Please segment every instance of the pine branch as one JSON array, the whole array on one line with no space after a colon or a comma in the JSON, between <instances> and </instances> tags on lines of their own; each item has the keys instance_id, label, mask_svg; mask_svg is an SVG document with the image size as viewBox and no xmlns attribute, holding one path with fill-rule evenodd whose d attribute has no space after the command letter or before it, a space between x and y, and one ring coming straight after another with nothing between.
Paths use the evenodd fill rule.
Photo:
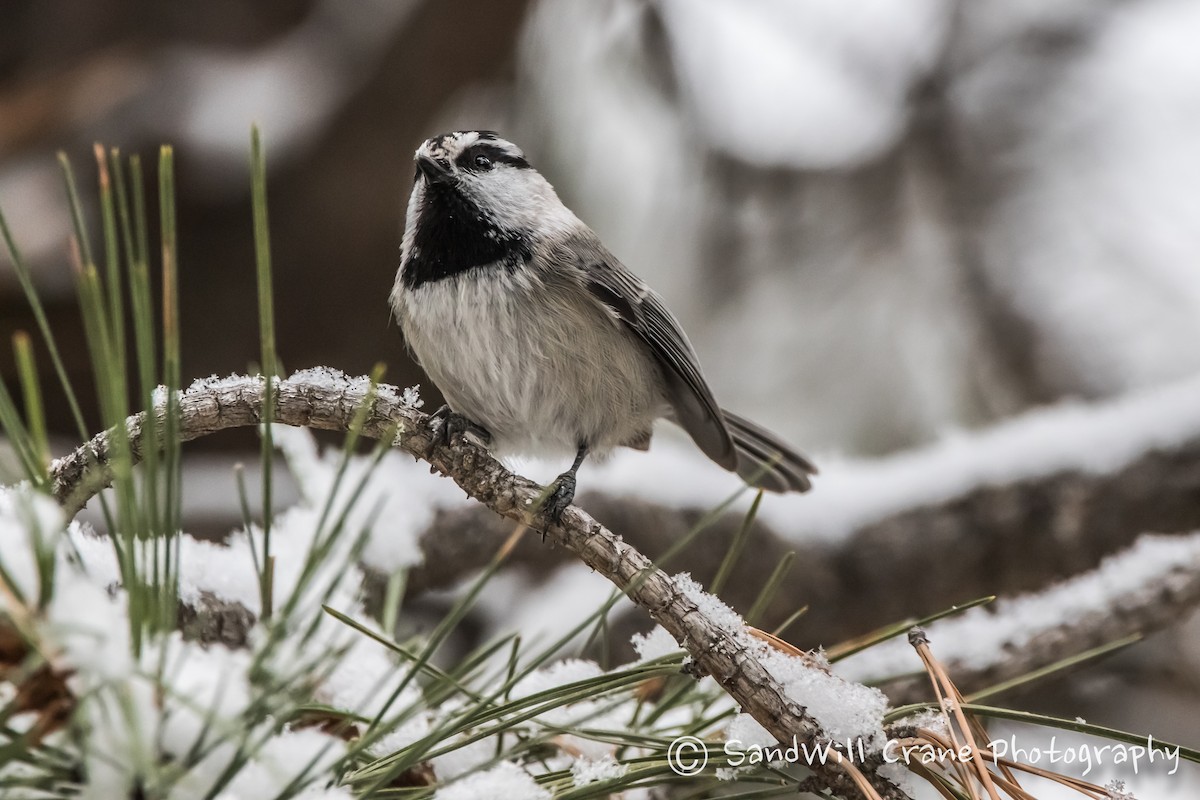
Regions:
<instances>
[{"instance_id":1,"label":"pine branch","mask_svg":"<svg viewBox=\"0 0 1200 800\"><path fill-rule=\"evenodd\" d=\"M381 386L360 430L363 435L378 439L398 430L394 444L453 480L469 495L507 519L538 529L551 544L561 546L610 580L683 645L701 670L707 673L778 741L790 743L793 738L811 747L830 740L817 721L783 691L782 687L741 642L700 610L667 575L656 568L650 560L576 506L568 507L559 523L549 523L534 511L545 490L537 484L509 472L486 452L466 440L444 445L426 415L405 402L394 387ZM336 371L320 369L298 373L279 382L273 422L337 431L349 430L371 387L367 379L349 379ZM266 383L260 378L237 377L197 382L180 396L179 436L185 442L225 429L261 424ZM112 433L103 432L51 466L55 498L73 513L112 480L108 462ZM855 796L860 793L849 773L833 764L811 766L826 785L841 796ZM142 458L143 415L129 417L126 426L134 460ZM888 781L872 773L870 780L881 798L900 800L908 796Z\"/></svg>"}]
</instances>

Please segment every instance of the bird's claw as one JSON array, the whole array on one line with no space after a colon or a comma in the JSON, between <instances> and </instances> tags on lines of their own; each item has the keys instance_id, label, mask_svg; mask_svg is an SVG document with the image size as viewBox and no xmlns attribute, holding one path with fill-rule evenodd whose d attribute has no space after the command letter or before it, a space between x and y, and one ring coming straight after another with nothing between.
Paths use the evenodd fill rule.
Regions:
<instances>
[{"instance_id":1,"label":"bird's claw","mask_svg":"<svg viewBox=\"0 0 1200 800\"><path fill-rule=\"evenodd\" d=\"M572 504L576 489L576 477L570 471L562 474L556 479L550 492L543 505L543 510L547 517L556 524L561 523L563 513Z\"/></svg>"},{"instance_id":2,"label":"bird's claw","mask_svg":"<svg viewBox=\"0 0 1200 800\"><path fill-rule=\"evenodd\" d=\"M474 444L485 449L489 446L492 438L489 431L466 417L451 410L448 405L443 405L429 416L437 425L434 439L434 443L448 446L461 437L466 437Z\"/></svg>"}]
</instances>

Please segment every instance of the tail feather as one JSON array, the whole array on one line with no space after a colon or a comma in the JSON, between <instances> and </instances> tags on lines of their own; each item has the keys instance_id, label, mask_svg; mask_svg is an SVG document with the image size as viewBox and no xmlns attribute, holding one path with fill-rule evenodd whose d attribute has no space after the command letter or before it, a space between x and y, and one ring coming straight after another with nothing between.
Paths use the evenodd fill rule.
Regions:
<instances>
[{"instance_id":1,"label":"tail feather","mask_svg":"<svg viewBox=\"0 0 1200 800\"><path fill-rule=\"evenodd\" d=\"M737 452L737 474L753 486L775 492L804 492L811 488L809 476L817 473L816 467L803 455L771 433L752 422L724 409L723 415Z\"/></svg>"}]
</instances>

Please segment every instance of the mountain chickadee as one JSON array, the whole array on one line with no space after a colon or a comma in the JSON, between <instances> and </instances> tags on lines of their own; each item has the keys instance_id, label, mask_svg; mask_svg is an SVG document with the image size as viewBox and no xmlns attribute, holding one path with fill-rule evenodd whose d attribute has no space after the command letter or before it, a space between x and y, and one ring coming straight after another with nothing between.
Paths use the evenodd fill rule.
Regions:
<instances>
[{"instance_id":1,"label":"mountain chickadee","mask_svg":"<svg viewBox=\"0 0 1200 800\"><path fill-rule=\"evenodd\" d=\"M440 411L443 435L470 430L498 451L575 456L573 465L557 479L544 508L556 521L574 497L576 472L587 454L604 455L618 445L647 450L655 420L665 417L681 425L710 459L757 487L777 492L806 491L815 467L802 455L762 428L717 406L686 335L661 298L605 248L594 232L562 204L552 186L529 164L520 148L489 131L458 131L430 138L415 152L416 174L407 213L401 265L389 299L411 350L449 404Z\"/></svg>"}]
</instances>

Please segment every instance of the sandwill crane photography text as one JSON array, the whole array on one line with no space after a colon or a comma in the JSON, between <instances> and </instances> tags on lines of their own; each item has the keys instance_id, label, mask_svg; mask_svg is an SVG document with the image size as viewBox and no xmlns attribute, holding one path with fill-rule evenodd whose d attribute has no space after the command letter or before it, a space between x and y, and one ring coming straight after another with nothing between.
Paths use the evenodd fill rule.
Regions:
<instances>
[{"instance_id":1,"label":"sandwill crane photography text","mask_svg":"<svg viewBox=\"0 0 1200 800\"><path fill-rule=\"evenodd\" d=\"M1077 766L1085 778L1095 769L1108 765L1123 766L1136 774L1149 765L1162 764L1168 775L1175 775L1180 765L1180 747L1155 743L1154 736L1148 736L1145 745L1114 743L1099 745L1080 743L1061 744L1056 736L1034 745L1021 745L1016 735L987 741L985 750L997 759L1013 759L1032 765ZM726 740L720 752L726 757L722 767L735 768L765 764L788 764L821 765L846 759L863 763L874 753L861 739L847 740L840 748L814 743L801 743L794 736L789 747L747 744L737 739ZM909 744L903 739L890 739L882 749L884 762L925 765L955 761L968 762L974 757L974 749L969 745L941 748L923 744ZM668 751L671 768L678 774L686 776L700 774L708 764L710 752L709 744L693 736L682 736L673 741Z\"/></svg>"}]
</instances>

